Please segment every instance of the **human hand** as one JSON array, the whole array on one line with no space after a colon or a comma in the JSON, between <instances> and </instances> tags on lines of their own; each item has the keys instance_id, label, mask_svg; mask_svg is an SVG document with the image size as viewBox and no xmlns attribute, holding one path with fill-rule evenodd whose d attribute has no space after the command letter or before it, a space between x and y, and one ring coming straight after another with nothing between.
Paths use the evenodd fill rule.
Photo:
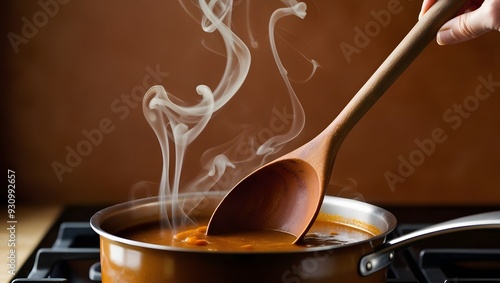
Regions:
<instances>
[{"instance_id":1,"label":"human hand","mask_svg":"<svg viewBox=\"0 0 500 283\"><path fill-rule=\"evenodd\" d=\"M439 31L436 37L438 44L443 45L455 44L475 38L489 31L495 30L500 32L500 0L469 0L462 10L458 14L457 16L443 25ZM420 18L437 0L423 0L423 2L419 17Z\"/></svg>"}]
</instances>

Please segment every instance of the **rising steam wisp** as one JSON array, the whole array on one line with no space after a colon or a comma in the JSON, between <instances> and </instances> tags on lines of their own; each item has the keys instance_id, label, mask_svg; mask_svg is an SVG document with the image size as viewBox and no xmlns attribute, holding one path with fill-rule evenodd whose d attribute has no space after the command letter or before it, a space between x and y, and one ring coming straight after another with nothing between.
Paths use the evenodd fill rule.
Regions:
<instances>
[{"instance_id":1,"label":"rising steam wisp","mask_svg":"<svg viewBox=\"0 0 500 283\"><path fill-rule=\"evenodd\" d=\"M244 141L257 144L251 130L244 130L237 136L226 143L208 150L201 157L203 168L198 176L186 184L181 184L181 176L185 153L188 146L199 136L215 113L230 101L238 91L246 79L250 69L251 55L249 48L232 29L232 15L234 4L232 0L200 0L195 3L180 0L180 3L189 16L196 19L193 7L201 11L202 16L199 22L204 32L209 33L217 32L223 40L224 46L225 69L216 87L212 90L209 86L201 84L196 87L196 93L201 97L196 105L187 105L162 86L155 86L149 89L143 100L143 110L146 119L154 131L160 143L163 163L159 192L160 202L168 198L173 204L168 211L166 205L161 205L161 216L165 227L175 229L190 222L189 214L191 207L184 207L179 199L179 192L203 192L220 189L223 182L222 190L230 188L250 170L263 163L268 155L277 153L285 143L297 136L304 126L304 112L292 87L286 71L281 62L274 40L275 23L284 16L293 15L304 19L306 12L306 4L292 0L282 2L287 6L274 11L269 23L269 34L271 47L276 64L285 84L292 104L294 120L293 124L286 133L274 136L254 147L255 152L240 154L237 145ZM250 35L252 48L261 47ZM247 9L251 0L247 0ZM311 60L315 71L315 62Z\"/></svg>"}]
</instances>

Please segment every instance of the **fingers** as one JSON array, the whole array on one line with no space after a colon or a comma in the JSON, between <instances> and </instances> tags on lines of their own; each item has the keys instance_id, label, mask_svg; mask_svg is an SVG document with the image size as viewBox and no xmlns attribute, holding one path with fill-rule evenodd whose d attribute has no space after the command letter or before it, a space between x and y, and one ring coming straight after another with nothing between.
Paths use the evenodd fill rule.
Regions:
<instances>
[{"instance_id":1,"label":"fingers","mask_svg":"<svg viewBox=\"0 0 500 283\"><path fill-rule=\"evenodd\" d=\"M439 45L447 45L459 43L468 40L475 38L487 31L482 25L481 22L473 21L475 17L472 16L472 13L467 13L460 16L454 18L445 24L439 31L436 37L436 39Z\"/></svg>"},{"instance_id":2,"label":"fingers","mask_svg":"<svg viewBox=\"0 0 500 283\"><path fill-rule=\"evenodd\" d=\"M478 9L482 4L485 0L469 0L459 12L458 15L463 14L463 13ZM419 14L418 19L420 20L421 18L430 8L437 0L423 0L422 6Z\"/></svg>"},{"instance_id":3,"label":"fingers","mask_svg":"<svg viewBox=\"0 0 500 283\"><path fill-rule=\"evenodd\" d=\"M449 21L441 28L436 37L438 44L443 45L454 44L475 38L489 31L494 30L500 31L500 0L469 0L465 6L461 10L458 14L458 16ZM424 15L437 0L423 0L421 10L419 15L419 19Z\"/></svg>"},{"instance_id":4,"label":"fingers","mask_svg":"<svg viewBox=\"0 0 500 283\"><path fill-rule=\"evenodd\" d=\"M458 43L475 38L489 31L494 30L498 20L494 20L499 16L493 16L494 12L500 12L499 5L496 6L487 4L482 6L478 9L470 12L467 12L447 22L440 30L437 35L437 40L438 44L443 45L455 44Z\"/></svg>"},{"instance_id":5,"label":"fingers","mask_svg":"<svg viewBox=\"0 0 500 283\"><path fill-rule=\"evenodd\" d=\"M437 0L423 0L422 6L418 17L419 21L420 19L429 9L436 1Z\"/></svg>"}]
</instances>

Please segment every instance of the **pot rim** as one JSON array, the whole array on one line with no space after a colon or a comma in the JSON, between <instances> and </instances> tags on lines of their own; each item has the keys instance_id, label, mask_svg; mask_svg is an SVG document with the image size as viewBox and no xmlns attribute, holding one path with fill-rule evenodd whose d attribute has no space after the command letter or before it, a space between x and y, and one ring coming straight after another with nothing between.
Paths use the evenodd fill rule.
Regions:
<instances>
[{"instance_id":1,"label":"pot rim","mask_svg":"<svg viewBox=\"0 0 500 283\"><path fill-rule=\"evenodd\" d=\"M332 206L355 211L368 215L378 221L382 221L386 227L376 227L382 232L367 239L342 245L330 245L314 247L304 247L303 249L295 250L260 251L256 250L234 251L227 251L194 249L149 243L125 238L116 235L108 231L103 227L103 223L107 220L125 213L132 213L132 211L142 207L157 206L161 197L157 196L144 198L120 203L104 208L93 215L90 220L90 226L98 235L112 241L127 245L149 249L188 253L221 254L228 254L232 255L241 254L270 254L307 253L328 250L346 248L356 245L360 245L379 240L385 241L385 237L394 230L397 224L396 217L390 212L384 209L371 204L355 200L327 195L324 198L321 211L324 211L325 207ZM179 199L184 199L192 197L200 198L200 196L205 197L220 197L221 199L228 193L225 191L207 191L209 192L185 193L178 194ZM362 222L372 225L370 221L360 220ZM166 201L170 201L171 197L165 197ZM358 220L354 215L350 219Z\"/></svg>"}]
</instances>

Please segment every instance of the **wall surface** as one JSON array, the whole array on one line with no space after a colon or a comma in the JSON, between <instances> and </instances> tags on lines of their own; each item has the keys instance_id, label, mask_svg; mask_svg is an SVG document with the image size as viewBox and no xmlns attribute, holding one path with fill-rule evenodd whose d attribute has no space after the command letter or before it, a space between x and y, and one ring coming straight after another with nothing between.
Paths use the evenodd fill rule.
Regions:
<instances>
[{"instance_id":1,"label":"wall surface","mask_svg":"<svg viewBox=\"0 0 500 283\"><path fill-rule=\"evenodd\" d=\"M225 51L220 35L203 33L198 22L187 15L177 1L145 1L119 0L97 1L42 0L38 1L2 1L2 163L5 168L16 171L18 201L42 203L113 203L157 193L162 167L162 157L156 136L144 117L141 105L144 92L153 85L160 84L189 105L199 102L194 87L203 83L214 89L223 74L226 60L220 53ZM500 33L490 33L476 40L458 45L442 47L432 42L355 127L342 145L335 163L329 194L350 197L363 197L367 202L394 204L500 204L500 110ZM277 22L275 36L281 59L305 114L305 129L273 158L306 142L328 125L415 23L421 2L406 0L376 0L372 1L305 1L308 6L306 19L287 17ZM292 107L285 84L277 69L269 46L268 23L273 9L283 6L280 1L252 1L246 16L247 1L236 1L233 27L252 53L252 63L247 79L233 99L215 115L199 138L187 150L182 183L198 173L203 164L202 153L224 143L245 132L244 140L232 141L247 149L256 148L249 141L263 142L270 135L280 135L292 127ZM309 59L313 59L321 65L310 80L306 80L312 69ZM196 19L199 12L189 7Z\"/></svg>"}]
</instances>

